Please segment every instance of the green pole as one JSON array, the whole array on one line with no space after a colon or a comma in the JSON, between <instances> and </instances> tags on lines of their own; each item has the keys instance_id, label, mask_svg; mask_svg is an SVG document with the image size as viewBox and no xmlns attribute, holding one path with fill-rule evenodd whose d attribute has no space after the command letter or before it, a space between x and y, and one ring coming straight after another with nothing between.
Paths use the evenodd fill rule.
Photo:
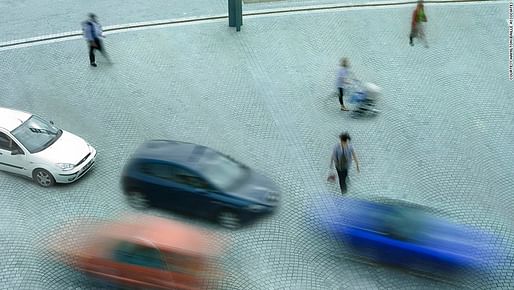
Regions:
<instances>
[{"instance_id":1,"label":"green pole","mask_svg":"<svg viewBox=\"0 0 514 290\"><path fill-rule=\"evenodd\" d=\"M228 0L228 6L229 22L229 26L232 27L236 27L236 31L240 31L240 27L242 26L242 0Z\"/></svg>"}]
</instances>

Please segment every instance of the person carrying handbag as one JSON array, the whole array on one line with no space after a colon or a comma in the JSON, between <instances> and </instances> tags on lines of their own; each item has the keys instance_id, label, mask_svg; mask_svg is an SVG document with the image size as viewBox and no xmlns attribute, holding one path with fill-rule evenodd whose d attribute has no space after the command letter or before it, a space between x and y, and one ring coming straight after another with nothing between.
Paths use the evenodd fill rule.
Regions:
<instances>
[{"instance_id":1,"label":"person carrying handbag","mask_svg":"<svg viewBox=\"0 0 514 290\"><path fill-rule=\"evenodd\" d=\"M356 153L351 143L350 144L351 139L350 135L346 132L339 135L340 143L335 145L332 154L329 168L332 170L333 166L335 166L339 182L341 193L344 194L347 192L347 184L348 172L351 166L353 160L355 160L356 169L359 174L360 172L360 168ZM328 180L335 180L335 172L329 175Z\"/></svg>"}]
</instances>

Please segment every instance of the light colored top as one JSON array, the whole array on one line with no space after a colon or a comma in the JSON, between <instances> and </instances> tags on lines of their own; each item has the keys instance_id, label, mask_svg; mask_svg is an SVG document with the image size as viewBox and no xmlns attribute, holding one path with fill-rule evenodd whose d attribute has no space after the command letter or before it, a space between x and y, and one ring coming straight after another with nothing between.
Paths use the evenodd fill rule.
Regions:
<instances>
[{"instance_id":1,"label":"light colored top","mask_svg":"<svg viewBox=\"0 0 514 290\"><path fill-rule=\"evenodd\" d=\"M100 38L101 37L103 37L103 31L101 26L99 23L91 21L92 20L87 20L82 23L82 27L84 34L84 38L89 41L93 41Z\"/></svg>"},{"instance_id":2,"label":"light colored top","mask_svg":"<svg viewBox=\"0 0 514 290\"><path fill-rule=\"evenodd\" d=\"M346 68L341 66L338 71L336 83L337 88L343 88L348 84L349 70Z\"/></svg>"},{"instance_id":3,"label":"light colored top","mask_svg":"<svg viewBox=\"0 0 514 290\"><path fill-rule=\"evenodd\" d=\"M353 147L349 142L346 147L344 147L339 143L334 146L334 147L332 155L332 160L335 164L336 169L339 169L350 168L350 167L352 163L352 155L354 151Z\"/></svg>"}]
</instances>

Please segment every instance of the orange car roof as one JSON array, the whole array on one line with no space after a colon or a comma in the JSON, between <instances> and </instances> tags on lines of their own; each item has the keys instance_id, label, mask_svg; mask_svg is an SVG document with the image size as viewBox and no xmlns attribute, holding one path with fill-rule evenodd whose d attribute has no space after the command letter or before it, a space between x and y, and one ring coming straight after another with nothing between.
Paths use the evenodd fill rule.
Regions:
<instances>
[{"instance_id":1,"label":"orange car roof","mask_svg":"<svg viewBox=\"0 0 514 290\"><path fill-rule=\"evenodd\" d=\"M210 255L216 255L219 251L219 246L210 242L212 239L211 234L197 228L180 222L152 216L136 215L138 216L130 216L118 221L106 224L100 228L98 233L102 236L111 239L124 240L139 244L156 247L163 250L186 252L191 254Z\"/></svg>"}]
</instances>

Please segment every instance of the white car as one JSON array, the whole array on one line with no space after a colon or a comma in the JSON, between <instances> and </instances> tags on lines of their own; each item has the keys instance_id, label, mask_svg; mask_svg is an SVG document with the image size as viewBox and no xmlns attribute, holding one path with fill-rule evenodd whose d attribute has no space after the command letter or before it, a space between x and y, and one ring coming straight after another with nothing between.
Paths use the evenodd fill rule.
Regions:
<instances>
[{"instance_id":1,"label":"white car","mask_svg":"<svg viewBox=\"0 0 514 290\"><path fill-rule=\"evenodd\" d=\"M48 122L37 116L24 112L0 107L0 170L9 172L29 177L41 186L48 187L58 183L71 183L83 176L94 164L96 155L96 150L82 138L54 126L52 121Z\"/></svg>"}]
</instances>

